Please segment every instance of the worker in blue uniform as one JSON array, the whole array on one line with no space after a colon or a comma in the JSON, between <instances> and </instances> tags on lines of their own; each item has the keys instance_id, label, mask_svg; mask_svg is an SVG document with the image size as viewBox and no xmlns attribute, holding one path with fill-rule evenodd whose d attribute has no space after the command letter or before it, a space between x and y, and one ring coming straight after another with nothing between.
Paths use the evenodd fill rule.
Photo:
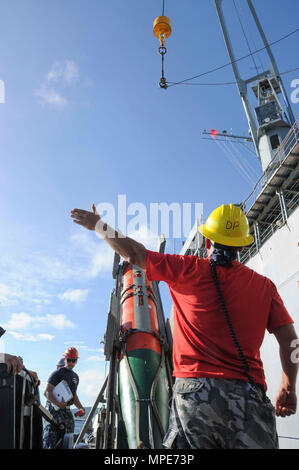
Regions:
<instances>
[{"instance_id":1,"label":"worker in blue uniform","mask_svg":"<svg viewBox=\"0 0 299 470\"><path fill-rule=\"evenodd\" d=\"M46 406L56 421L65 425L65 434L74 433L74 418L70 408L73 404L82 411L82 415L85 414L85 410L80 401L77 394L77 389L79 382L79 376L73 370L79 358L77 348L69 347L64 354L64 367L58 367L49 377L44 394L48 400ZM46 424L44 431L44 449L55 449L61 437L58 430L50 424ZM57 400L53 393L54 388L62 381L66 381L74 397L66 402L63 396L60 402ZM54 405L58 406L58 410L55 410Z\"/></svg>"}]
</instances>

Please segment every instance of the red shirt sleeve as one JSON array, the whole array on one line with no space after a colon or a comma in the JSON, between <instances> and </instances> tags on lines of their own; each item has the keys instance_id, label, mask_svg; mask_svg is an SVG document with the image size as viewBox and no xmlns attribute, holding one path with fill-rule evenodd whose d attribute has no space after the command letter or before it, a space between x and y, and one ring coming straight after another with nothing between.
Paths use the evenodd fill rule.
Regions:
<instances>
[{"instance_id":1,"label":"red shirt sleeve","mask_svg":"<svg viewBox=\"0 0 299 470\"><path fill-rule=\"evenodd\" d=\"M190 259L191 257L181 255L167 254L163 254L147 250L146 257L146 274L149 280L154 281L164 281L171 286L172 286L181 279L186 271L189 267L195 261Z\"/></svg>"},{"instance_id":2,"label":"red shirt sleeve","mask_svg":"<svg viewBox=\"0 0 299 470\"><path fill-rule=\"evenodd\" d=\"M275 285L271 281L273 295L271 304L270 313L267 326L267 330L271 333L278 328L294 322L292 318L285 307L284 303L279 294Z\"/></svg>"}]
</instances>

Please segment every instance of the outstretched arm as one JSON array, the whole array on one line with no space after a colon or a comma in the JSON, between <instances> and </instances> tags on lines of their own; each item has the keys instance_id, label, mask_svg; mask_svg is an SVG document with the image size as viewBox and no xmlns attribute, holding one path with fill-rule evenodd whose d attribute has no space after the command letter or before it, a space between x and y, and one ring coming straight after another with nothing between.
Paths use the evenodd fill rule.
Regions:
<instances>
[{"instance_id":1,"label":"outstretched arm","mask_svg":"<svg viewBox=\"0 0 299 470\"><path fill-rule=\"evenodd\" d=\"M146 262L146 249L143 245L132 239L124 236L120 234L101 220L100 216L96 212L94 203L92 206L92 212L79 209L74 209L70 212L74 222L90 230L95 230L108 244L111 248L121 256L124 260L145 270Z\"/></svg>"},{"instance_id":2,"label":"outstretched arm","mask_svg":"<svg viewBox=\"0 0 299 470\"><path fill-rule=\"evenodd\" d=\"M276 396L275 401L276 415L283 417L291 415L296 413L297 404L296 389L296 383L298 368L298 362L294 356L294 347L298 340L293 324L288 324L273 331L280 346L280 355L282 367L282 376L280 388Z\"/></svg>"}]
</instances>

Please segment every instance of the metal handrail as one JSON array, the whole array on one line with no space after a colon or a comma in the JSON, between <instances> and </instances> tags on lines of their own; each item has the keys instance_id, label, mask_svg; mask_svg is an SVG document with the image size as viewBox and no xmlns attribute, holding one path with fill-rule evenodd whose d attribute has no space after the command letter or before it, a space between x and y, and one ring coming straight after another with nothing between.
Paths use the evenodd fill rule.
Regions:
<instances>
[{"instance_id":1,"label":"metal handrail","mask_svg":"<svg viewBox=\"0 0 299 470\"><path fill-rule=\"evenodd\" d=\"M299 140L299 117L292 127L283 141L280 147L267 167L260 178L259 178L252 191L242 203L243 208L246 208L247 206L252 207L258 196L262 191L264 186L268 183L273 176L275 171L280 167Z\"/></svg>"},{"instance_id":2,"label":"metal handrail","mask_svg":"<svg viewBox=\"0 0 299 470\"><path fill-rule=\"evenodd\" d=\"M280 228L285 224L282 213L280 213L274 220L265 227L263 227L263 223L259 224L259 248L257 246L256 242L247 249L241 252L240 257L240 262L245 263L257 253L259 249L267 240L271 236ZM289 216L298 205L299 201L299 194L295 194L292 198L287 201L287 208Z\"/></svg>"},{"instance_id":3,"label":"metal handrail","mask_svg":"<svg viewBox=\"0 0 299 470\"><path fill-rule=\"evenodd\" d=\"M275 171L281 166L299 140L299 119L297 119L285 138L273 159L257 182L252 191L244 201L242 205L244 209L250 202L250 208L252 207L264 187L274 175ZM282 214L280 214L265 228L260 227L259 232L260 233L259 240L259 247L255 241L254 244L240 254L240 262L245 263L258 252L259 249L274 232L284 224ZM288 201L288 211L291 213L298 204L298 196L294 191L295 196ZM246 211L248 213L250 209Z\"/></svg>"}]
</instances>

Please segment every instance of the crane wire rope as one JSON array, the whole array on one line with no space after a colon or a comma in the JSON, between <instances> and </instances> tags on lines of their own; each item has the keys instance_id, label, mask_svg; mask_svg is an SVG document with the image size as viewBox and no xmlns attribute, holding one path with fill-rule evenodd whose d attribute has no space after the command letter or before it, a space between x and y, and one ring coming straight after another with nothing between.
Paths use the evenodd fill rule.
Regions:
<instances>
[{"instance_id":1,"label":"crane wire rope","mask_svg":"<svg viewBox=\"0 0 299 470\"><path fill-rule=\"evenodd\" d=\"M239 1L239 9L241 13L239 13L243 16L243 20L245 24L245 27L247 27L247 30L254 48L256 51L257 47L254 39L254 35L251 34L251 31L249 23L242 7L242 2ZM257 58L259 62L260 65L259 65L262 70L265 70L265 68L262 60L259 54L257 54Z\"/></svg>"},{"instance_id":2,"label":"crane wire rope","mask_svg":"<svg viewBox=\"0 0 299 470\"><path fill-rule=\"evenodd\" d=\"M256 180L256 178L249 172L251 171L247 169L245 164L244 163L244 159L239 159L235 154L228 146L229 145L224 143L221 145L226 148L227 154L231 154L231 158L235 165L237 167L241 170L251 184L254 184ZM234 148L233 146L233 150L235 150Z\"/></svg>"},{"instance_id":3,"label":"crane wire rope","mask_svg":"<svg viewBox=\"0 0 299 470\"><path fill-rule=\"evenodd\" d=\"M168 88L177 85L182 84L188 81L190 81L215 72L223 69L231 65L247 58L251 56L251 54L247 54L247 55L241 57L233 61L231 61L223 65L197 75L177 82L167 82L169 83ZM279 39L272 42L268 45L269 47L277 44L293 35L299 31L299 27ZM251 53L254 55L258 53L263 50L267 49L267 45Z\"/></svg>"},{"instance_id":4,"label":"crane wire rope","mask_svg":"<svg viewBox=\"0 0 299 470\"><path fill-rule=\"evenodd\" d=\"M224 143L220 143L219 141L215 140L215 141L220 149L227 157L233 165L239 172L244 178L244 175L248 181L249 179L250 184L254 184L254 181L250 174L245 169L232 152L232 151L225 146Z\"/></svg>"},{"instance_id":5,"label":"crane wire rope","mask_svg":"<svg viewBox=\"0 0 299 470\"><path fill-rule=\"evenodd\" d=\"M258 68L253 55L252 52L245 30L241 19L240 14L237 7L236 2L237 1L233 0L233 2L237 17L243 33L244 37L246 43L251 57L255 68L256 69L256 73L258 76Z\"/></svg>"},{"instance_id":6,"label":"crane wire rope","mask_svg":"<svg viewBox=\"0 0 299 470\"><path fill-rule=\"evenodd\" d=\"M245 143L241 142L239 142L240 144L244 146L244 147L248 152L252 154L256 157L256 152L250 149Z\"/></svg>"},{"instance_id":7,"label":"crane wire rope","mask_svg":"<svg viewBox=\"0 0 299 470\"><path fill-rule=\"evenodd\" d=\"M227 82L209 83L181 83L167 82L170 84L179 84L191 86L218 86L231 85L235 85L238 83L235 81L231 81L233 82ZM299 67L280 73L280 76L294 72L298 70L299 70Z\"/></svg>"},{"instance_id":8,"label":"crane wire rope","mask_svg":"<svg viewBox=\"0 0 299 470\"><path fill-rule=\"evenodd\" d=\"M167 51L165 44L165 40L171 32L170 20L165 16L165 0L162 0L162 15L155 20L154 25L154 34L159 38L160 42L160 46L158 51L161 56L161 76L159 86L164 89L167 89L167 82L164 73L164 57ZM163 24L165 28L165 23L167 26L166 31L164 28L160 28Z\"/></svg>"},{"instance_id":9,"label":"crane wire rope","mask_svg":"<svg viewBox=\"0 0 299 470\"><path fill-rule=\"evenodd\" d=\"M238 159L242 162L244 166L254 179L255 181L257 180L259 176L257 172L257 171L247 159L245 156L243 156L241 152L237 146L233 146L235 145L231 142L229 142L229 144L232 149L235 153Z\"/></svg>"},{"instance_id":10,"label":"crane wire rope","mask_svg":"<svg viewBox=\"0 0 299 470\"><path fill-rule=\"evenodd\" d=\"M290 439L295 440L299 440L299 438L295 437L287 436L278 436L279 438Z\"/></svg>"}]
</instances>

